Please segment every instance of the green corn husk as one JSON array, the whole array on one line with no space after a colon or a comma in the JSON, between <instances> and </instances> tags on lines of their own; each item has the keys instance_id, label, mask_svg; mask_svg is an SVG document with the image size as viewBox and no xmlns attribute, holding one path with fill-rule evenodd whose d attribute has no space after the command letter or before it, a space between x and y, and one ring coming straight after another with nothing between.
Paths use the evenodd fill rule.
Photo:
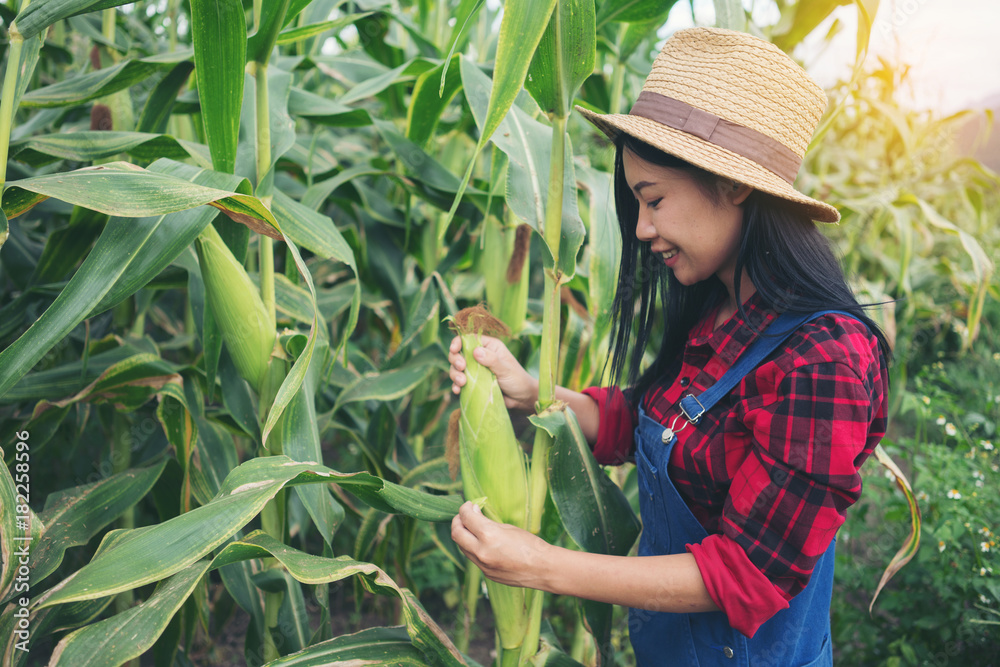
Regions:
<instances>
[{"instance_id":1,"label":"green corn husk","mask_svg":"<svg viewBox=\"0 0 1000 667\"><path fill-rule=\"evenodd\" d=\"M462 337L467 382L460 395L460 419L459 424L460 466L464 493L467 499L486 499L482 504L484 512L491 519L523 528L528 526L529 486L526 458L516 436L495 375L475 360L471 353L481 342L481 334L498 334L507 329L481 306L460 311L454 319L455 328ZM486 584L492 606L501 647L506 654L517 654L527 631L526 589L510 587L487 580Z\"/></svg>"},{"instance_id":2,"label":"green corn husk","mask_svg":"<svg viewBox=\"0 0 1000 667\"><path fill-rule=\"evenodd\" d=\"M486 287L487 301L491 310L515 335L523 329L527 310L529 262L529 253L532 230L528 225L504 226L494 218L488 218L485 223L482 263Z\"/></svg>"},{"instance_id":3,"label":"green corn husk","mask_svg":"<svg viewBox=\"0 0 1000 667\"><path fill-rule=\"evenodd\" d=\"M260 390L276 340L274 313L266 309L256 287L212 225L206 227L197 240L196 247L209 306L221 332L226 346L240 375L256 390Z\"/></svg>"}]
</instances>

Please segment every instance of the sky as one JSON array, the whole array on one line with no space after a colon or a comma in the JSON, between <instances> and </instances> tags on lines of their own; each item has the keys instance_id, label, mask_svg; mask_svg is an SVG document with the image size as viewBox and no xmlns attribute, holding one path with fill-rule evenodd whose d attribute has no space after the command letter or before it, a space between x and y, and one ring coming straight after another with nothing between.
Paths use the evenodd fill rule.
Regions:
<instances>
[{"instance_id":1,"label":"sky","mask_svg":"<svg viewBox=\"0 0 1000 667\"><path fill-rule=\"evenodd\" d=\"M983 100L992 99L995 108L1000 102L1000 3L996 0L882 0L873 26L868 58L873 62L879 54L893 62L900 60L910 65L912 94L898 102L919 109L933 109L943 113L978 107ZM851 4L839 8L794 54L804 62L807 69L821 85L828 86L849 75L854 62L856 43L857 9ZM682 0L671 11L666 28L667 32L697 24L714 25L713 0L694 0L694 16L689 2ZM744 6L753 10L756 22L766 24L775 22L777 12L770 0L743 0ZM826 49L821 50L822 38L835 18L841 21L842 29Z\"/></svg>"}]
</instances>

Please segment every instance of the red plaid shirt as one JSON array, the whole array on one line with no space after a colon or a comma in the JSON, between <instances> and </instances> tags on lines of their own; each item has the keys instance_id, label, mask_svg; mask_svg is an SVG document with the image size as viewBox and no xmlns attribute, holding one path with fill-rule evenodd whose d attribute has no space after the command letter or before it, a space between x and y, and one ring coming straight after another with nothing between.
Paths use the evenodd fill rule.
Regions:
<instances>
[{"instance_id":1,"label":"red plaid shirt","mask_svg":"<svg viewBox=\"0 0 1000 667\"><path fill-rule=\"evenodd\" d=\"M841 315L829 313L803 325L729 394L704 415L697 426L689 425L680 431L667 468L672 482L710 536L698 544L687 545L697 562L713 601L726 613L732 626L749 636L807 584L817 559L823 554L845 518L845 510L859 498L862 486L859 469L885 433L888 379L886 365L875 338L861 322ZM683 354L667 375L642 398L646 414L667 426L678 413L677 403L685 394L702 392L715 383L757 335L753 332L776 315L761 306L756 295L745 304L746 322L737 313L713 332L714 312L692 329ZM583 392L597 400L600 411L599 435L593 453L602 464L621 464L632 455L637 417L617 388L592 388Z\"/></svg>"}]
</instances>

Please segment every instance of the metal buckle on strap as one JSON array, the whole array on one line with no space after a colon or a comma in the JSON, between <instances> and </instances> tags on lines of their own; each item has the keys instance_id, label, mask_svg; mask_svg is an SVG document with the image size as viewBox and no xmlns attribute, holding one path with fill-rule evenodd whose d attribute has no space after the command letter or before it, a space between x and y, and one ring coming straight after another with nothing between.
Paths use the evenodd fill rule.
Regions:
<instances>
[{"instance_id":1,"label":"metal buckle on strap","mask_svg":"<svg viewBox=\"0 0 1000 667\"><path fill-rule=\"evenodd\" d=\"M678 407L684 415L688 422L694 425L698 424L700 419L706 411L706 409L703 404L699 401L697 397L692 394L689 394L679 402ZM698 405L699 409L696 414L691 414L685 404L689 403L689 399Z\"/></svg>"}]
</instances>

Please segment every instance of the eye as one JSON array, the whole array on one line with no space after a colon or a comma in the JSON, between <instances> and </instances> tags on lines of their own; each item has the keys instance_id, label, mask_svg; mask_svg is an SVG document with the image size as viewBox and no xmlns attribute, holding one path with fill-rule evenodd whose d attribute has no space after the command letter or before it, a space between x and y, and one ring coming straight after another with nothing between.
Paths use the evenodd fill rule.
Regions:
<instances>
[{"instance_id":1,"label":"eye","mask_svg":"<svg viewBox=\"0 0 1000 667\"><path fill-rule=\"evenodd\" d=\"M646 206L651 209L655 209L662 200L662 198L660 198L647 202Z\"/></svg>"}]
</instances>

